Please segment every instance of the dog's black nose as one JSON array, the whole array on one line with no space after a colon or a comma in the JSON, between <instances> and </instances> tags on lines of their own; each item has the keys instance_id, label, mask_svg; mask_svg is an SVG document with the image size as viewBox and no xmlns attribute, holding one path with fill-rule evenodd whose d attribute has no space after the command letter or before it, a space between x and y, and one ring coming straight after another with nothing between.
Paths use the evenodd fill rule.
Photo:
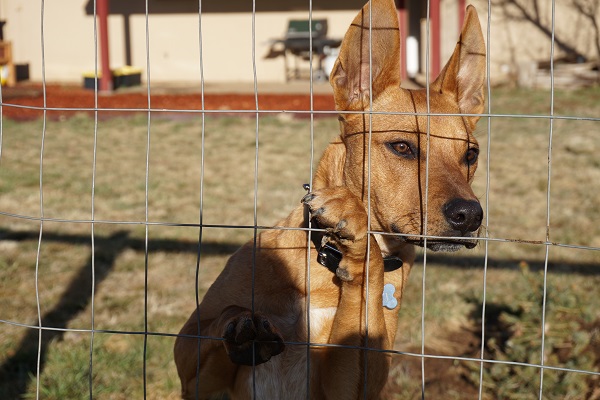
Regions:
<instances>
[{"instance_id":1,"label":"dog's black nose","mask_svg":"<svg viewBox=\"0 0 600 400\"><path fill-rule=\"evenodd\" d=\"M467 200L459 198L456 198L451 200L444 205L444 214L448 223L449 223L452 228L463 233L476 231L480 227L483 217L483 211L479 202L472 200Z\"/></svg>"}]
</instances>

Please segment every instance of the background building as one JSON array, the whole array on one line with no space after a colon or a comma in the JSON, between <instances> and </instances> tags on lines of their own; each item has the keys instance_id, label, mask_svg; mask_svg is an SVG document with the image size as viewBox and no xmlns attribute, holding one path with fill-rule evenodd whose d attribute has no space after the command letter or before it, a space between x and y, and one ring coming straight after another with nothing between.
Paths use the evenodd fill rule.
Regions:
<instances>
[{"instance_id":1,"label":"background building","mask_svg":"<svg viewBox=\"0 0 600 400\"><path fill-rule=\"evenodd\" d=\"M202 51L203 74L206 82L252 82L255 74L259 81L285 82L283 57L266 58L273 40L284 37L289 19L308 19L308 2L304 0L263 0L256 3L256 12L254 20L250 0L203 1L201 19L198 13L198 0L148 0L148 19L145 0L114 1L110 3L108 22L110 67L115 68L131 65L142 69L144 79L149 75L153 82L192 82L200 80L200 47ZM43 73L48 81L81 82L83 72L94 71L95 63L93 0L57 0L44 3L43 11L39 1L23 0L1 0L0 5L0 20L5 20L4 39L12 42L13 58L16 63L28 64L30 80L40 81ZM490 34L492 83L499 83L507 79L516 79L522 69L530 69L532 64L550 57L550 36L543 30L552 25L550 0L498 0L493 2ZM423 75L426 70L426 31L431 34L429 70L434 75L451 53L457 40L466 0L430 0L431 25L426 26L427 3L420 0L396 0L405 38L403 48L409 67L404 73ZM556 0L555 37L568 46L556 46L556 55L583 55L587 58L595 58L599 40L594 31L591 19L574 5L581 3L597 14L598 0ZM342 39L349 23L365 0L314 0L313 5L313 19L327 18L328 22L328 37ZM485 35L487 37L488 1L475 0ZM529 10L538 20L527 19ZM569 45L575 52L569 54Z\"/></svg>"}]
</instances>

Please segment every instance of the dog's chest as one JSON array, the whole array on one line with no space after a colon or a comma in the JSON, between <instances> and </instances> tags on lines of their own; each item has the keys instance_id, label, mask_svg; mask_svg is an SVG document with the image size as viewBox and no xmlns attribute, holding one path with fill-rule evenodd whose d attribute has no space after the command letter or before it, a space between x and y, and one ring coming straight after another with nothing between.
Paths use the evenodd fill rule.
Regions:
<instances>
[{"instance_id":1,"label":"dog's chest","mask_svg":"<svg viewBox=\"0 0 600 400\"><path fill-rule=\"evenodd\" d=\"M308 369L306 361L307 357L306 347L298 345L292 346L288 345L284 354L273 358L268 362L255 368L254 375L250 374L247 384L250 394L254 391L256 399L307 399L306 390Z\"/></svg>"}]
</instances>

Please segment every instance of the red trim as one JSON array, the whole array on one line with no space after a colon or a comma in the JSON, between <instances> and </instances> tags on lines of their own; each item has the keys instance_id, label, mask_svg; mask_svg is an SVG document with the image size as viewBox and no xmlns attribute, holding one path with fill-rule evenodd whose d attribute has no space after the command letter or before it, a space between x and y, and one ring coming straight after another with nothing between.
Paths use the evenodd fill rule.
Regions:
<instances>
[{"instance_id":1,"label":"red trim","mask_svg":"<svg viewBox=\"0 0 600 400\"><path fill-rule=\"evenodd\" d=\"M441 70L441 32L440 9L440 0L431 0L430 4L431 38L431 53L430 76L434 79L437 77Z\"/></svg>"},{"instance_id":2,"label":"red trim","mask_svg":"<svg viewBox=\"0 0 600 400\"><path fill-rule=\"evenodd\" d=\"M99 91L111 91L113 87L112 82L112 74L110 70L108 35L108 26L109 0L98 0L96 4L99 27L100 45L101 67L101 77L99 81Z\"/></svg>"},{"instance_id":3,"label":"red trim","mask_svg":"<svg viewBox=\"0 0 600 400\"><path fill-rule=\"evenodd\" d=\"M400 69L401 79L404 80L408 78L407 69L406 41L408 34L408 13L405 7L398 10L398 16L400 35Z\"/></svg>"},{"instance_id":4,"label":"red trim","mask_svg":"<svg viewBox=\"0 0 600 400\"><path fill-rule=\"evenodd\" d=\"M466 0L458 0L458 15L459 21L458 28L460 34L464 22L466 10Z\"/></svg>"}]
</instances>

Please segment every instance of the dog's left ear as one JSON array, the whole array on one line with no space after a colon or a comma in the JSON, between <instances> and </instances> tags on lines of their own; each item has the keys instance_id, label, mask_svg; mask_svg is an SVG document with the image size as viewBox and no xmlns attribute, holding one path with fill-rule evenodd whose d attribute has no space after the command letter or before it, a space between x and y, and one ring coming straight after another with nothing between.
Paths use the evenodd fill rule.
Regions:
<instances>
[{"instance_id":1,"label":"dog's left ear","mask_svg":"<svg viewBox=\"0 0 600 400\"><path fill-rule=\"evenodd\" d=\"M461 113L472 114L479 114L483 112L485 99L484 87L486 71L486 49L477 13L474 7L469 5L466 11L466 15L460 38L450 59L438 77L431 85L431 90L449 94L456 99ZM464 119L473 130L480 116L465 116Z\"/></svg>"},{"instance_id":2,"label":"dog's left ear","mask_svg":"<svg viewBox=\"0 0 600 400\"><path fill-rule=\"evenodd\" d=\"M340 111L350 110L357 111L366 109L369 105L371 87L374 99L386 88L391 85L400 86L399 58L400 43L397 12L393 0L370 0L358 14L350 26L343 40L338 58L330 76L330 82L333 87L336 109ZM371 77L373 81L371 86Z\"/></svg>"}]
</instances>

